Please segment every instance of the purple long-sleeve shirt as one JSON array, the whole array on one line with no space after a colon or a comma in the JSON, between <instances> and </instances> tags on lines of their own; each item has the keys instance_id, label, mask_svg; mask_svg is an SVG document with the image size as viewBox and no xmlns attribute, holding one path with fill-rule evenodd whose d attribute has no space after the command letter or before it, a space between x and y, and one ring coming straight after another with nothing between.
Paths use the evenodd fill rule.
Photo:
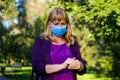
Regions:
<instances>
[{"instance_id":1,"label":"purple long-sleeve shirt","mask_svg":"<svg viewBox=\"0 0 120 80\"><path fill-rule=\"evenodd\" d=\"M66 43L58 45L52 44L51 43L50 53L52 61L52 64L60 64L64 63L64 61L68 58L73 58L73 56L69 48ZM72 71L67 68L65 69L64 69L55 73L54 76L54 80L74 80L73 73Z\"/></svg>"},{"instance_id":2,"label":"purple long-sleeve shirt","mask_svg":"<svg viewBox=\"0 0 120 80\"><path fill-rule=\"evenodd\" d=\"M51 43L50 41L45 39L41 37L37 37L35 40L32 52L32 64L33 72L37 73L36 74L36 80L38 80L38 78L41 74L41 77L42 75L41 80L54 80L54 73L50 74L47 74L45 69L45 65L48 64L52 64L52 60L50 54ZM81 57L78 44L76 40L74 44L75 45L70 45L70 49L72 53L73 56L80 61L81 61L84 66L84 69L81 71L76 70L72 70L72 71L74 74L74 80L76 80L76 73L78 73L80 75L84 74L86 71L86 67L84 62Z\"/></svg>"}]
</instances>

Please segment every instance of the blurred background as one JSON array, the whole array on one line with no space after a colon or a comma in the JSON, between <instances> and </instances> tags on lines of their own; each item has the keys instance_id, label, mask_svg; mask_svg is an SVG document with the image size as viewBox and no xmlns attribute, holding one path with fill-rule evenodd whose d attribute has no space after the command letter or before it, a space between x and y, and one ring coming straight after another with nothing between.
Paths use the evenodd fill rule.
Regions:
<instances>
[{"instance_id":1,"label":"blurred background","mask_svg":"<svg viewBox=\"0 0 120 80\"><path fill-rule=\"evenodd\" d=\"M30 80L31 72L31 52L35 37L39 36L43 31L46 21L48 15L50 10L55 7L60 7L64 9L68 13L72 27L73 33L73 35L77 37L80 47L80 51L83 58L87 66L87 72L85 75L79 76L78 74L78 80L120 80L120 0L0 0L0 80Z\"/></svg>"}]
</instances>

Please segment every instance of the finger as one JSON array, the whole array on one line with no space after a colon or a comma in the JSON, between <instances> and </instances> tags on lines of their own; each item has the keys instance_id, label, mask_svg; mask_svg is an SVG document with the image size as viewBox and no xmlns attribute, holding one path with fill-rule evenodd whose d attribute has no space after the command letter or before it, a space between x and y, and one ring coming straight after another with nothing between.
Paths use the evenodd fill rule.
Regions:
<instances>
[{"instance_id":1,"label":"finger","mask_svg":"<svg viewBox=\"0 0 120 80\"><path fill-rule=\"evenodd\" d=\"M80 64L79 60L74 61L77 62L71 67L74 69L79 69L80 68Z\"/></svg>"},{"instance_id":2,"label":"finger","mask_svg":"<svg viewBox=\"0 0 120 80\"><path fill-rule=\"evenodd\" d=\"M71 66L75 66L77 62L76 59L71 65Z\"/></svg>"},{"instance_id":3,"label":"finger","mask_svg":"<svg viewBox=\"0 0 120 80\"><path fill-rule=\"evenodd\" d=\"M74 61L73 63L69 65L69 69L74 69L76 66L77 61Z\"/></svg>"},{"instance_id":4,"label":"finger","mask_svg":"<svg viewBox=\"0 0 120 80\"><path fill-rule=\"evenodd\" d=\"M68 67L69 70L71 68L69 64Z\"/></svg>"},{"instance_id":5,"label":"finger","mask_svg":"<svg viewBox=\"0 0 120 80\"><path fill-rule=\"evenodd\" d=\"M75 60L76 58L74 57L70 59L71 65Z\"/></svg>"},{"instance_id":6,"label":"finger","mask_svg":"<svg viewBox=\"0 0 120 80\"><path fill-rule=\"evenodd\" d=\"M75 60L77 58L74 57L71 59Z\"/></svg>"},{"instance_id":7,"label":"finger","mask_svg":"<svg viewBox=\"0 0 120 80\"><path fill-rule=\"evenodd\" d=\"M71 64L75 61L74 59L76 58L72 58L68 60L68 63Z\"/></svg>"},{"instance_id":8,"label":"finger","mask_svg":"<svg viewBox=\"0 0 120 80\"><path fill-rule=\"evenodd\" d=\"M76 58L74 56L71 60L72 63L71 64L75 61Z\"/></svg>"},{"instance_id":9,"label":"finger","mask_svg":"<svg viewBox=\"0 0 120 80\"><path fill-rule=\"evenodd\" d=\"M75 61L75 57L71 58L67 58L65 62L69 65L73 63Z\"/></svg>"}]
</instances>

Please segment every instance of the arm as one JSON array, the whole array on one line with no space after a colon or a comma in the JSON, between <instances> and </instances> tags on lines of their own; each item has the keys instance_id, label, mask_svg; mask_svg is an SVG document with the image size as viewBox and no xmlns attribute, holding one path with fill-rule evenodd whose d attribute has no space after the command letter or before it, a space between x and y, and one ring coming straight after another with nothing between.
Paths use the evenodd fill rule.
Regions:
<instances>
[{"instance_id":1,"label":"arm","mask_svg":"<svg viewBox=\"0 0 120 80\"><path fill-rule=\"evenodd\" d=\"M66 68L68 68L69 64L70 63L74 61L76 59L74 58L68 58L61 64L54 64L50 65L52 64L47 64L46 67L46 71L48 74L51 73L57 72Z\"/></svg>"},{"instance_id":2,"label":"arm","mask_svg":"<svg viewBox=\"0 0 120 80\"><path fill-rule=\"evenodd\" d=\"M76 61L79 67L80 68L75 69L74 71L78 73L80 75L84 74L86 71L86 67L84 62L82 58L79 50L79 46L76 40L74 44L71 48L71 49L76 59L77 60L79 61Z\"/></svg>"},{"instance_id":3,"label":"arm","mask_svg":"<svg viewBox=\"0 0 120 80\"><path fill-rule=\"evenodd\" d=\"M77 42L77 40L75 44L76 50L76 57L80 62L81 66L82 64L82 69L80 71L78 68L77 73L81 75L85 73L86 73L86 66L81 56L80 49L79 51L79 46Z\"/></svg>"},{"instance_id":4,"label":"arm","mask_svg":"<svg viewBox=\"0 0 120 80\"><path fill-rule=\"evenodd\" d=\"M44 63L44 57L42 51L43 53L42 49L43 50L42 46L43 44L43 39L39 38L36 38L35 41L32 52L32 67L34 72L41 75L48 74L60 71L61 70L66 68L67 67L67 63L63 62L65 63L59 64L48 64Z\"/></svg>"},{"instance_id":5,"label":"arm","mask_svg":"<svg viewBox=\"0 0 120 80\"><path fill-rule=\"evenodd\" d=\"M84 66L78 59L74 60L73 59L72 63L67 63L69 64L68 69L81 71L83 70Z\"/></svg>"},{"instance_id":6,"label":"arm","mask_svg":"<svg viewBox=\"0 0 120 80\"><path fill-rule=\"evenodd\" d=\"M71 58L67 58L62 64L47 64L46 67L46 71L48 74L51 73L57 72L66 68L68 68L69 64L72 60L75 60Z\"/></svg>"},{"instance_id":7,"label":"arm","mask_svg":"<svg viewBox=\"0 0 120 80\"><path fill-rule=\"evenodd\" d=\"M39 37L37 38L36 38L33 46L32 53L32 67L34 72L38 74L42 74L40 75L46 74L45 69L45 64L43 60L44 60L43 57L44 59L42 49L42 43L43 39Z\"/></svg>"},{"instance_id":8,"label":"arm","mask_svg":"<svg viewBox=\"0 0 120 80\"><path fill-rule=\"evenodd\" d=\"M57 72L63 69L65 69L65 66L62 64L47 64L46 67L46 73L48 74Z\"/></svg>"}]
</instances>

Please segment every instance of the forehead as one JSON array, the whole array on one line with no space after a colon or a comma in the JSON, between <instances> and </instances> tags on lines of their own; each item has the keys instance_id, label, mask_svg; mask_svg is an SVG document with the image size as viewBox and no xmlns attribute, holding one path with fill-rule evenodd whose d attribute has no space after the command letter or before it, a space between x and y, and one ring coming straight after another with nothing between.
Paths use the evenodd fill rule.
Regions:
<instances>
[{"instance_id":1,"label":"forehead","mask_svg":"<svg viewBox=\"0 0 120 80\"><path fill-rule=\"evenodd\" d=\"M62 11L54 11L56 12L52 12L49 19L51 20L49 21L56 22L66 22L67 18L66 14Z\"/></svg>"}]
</instances>

